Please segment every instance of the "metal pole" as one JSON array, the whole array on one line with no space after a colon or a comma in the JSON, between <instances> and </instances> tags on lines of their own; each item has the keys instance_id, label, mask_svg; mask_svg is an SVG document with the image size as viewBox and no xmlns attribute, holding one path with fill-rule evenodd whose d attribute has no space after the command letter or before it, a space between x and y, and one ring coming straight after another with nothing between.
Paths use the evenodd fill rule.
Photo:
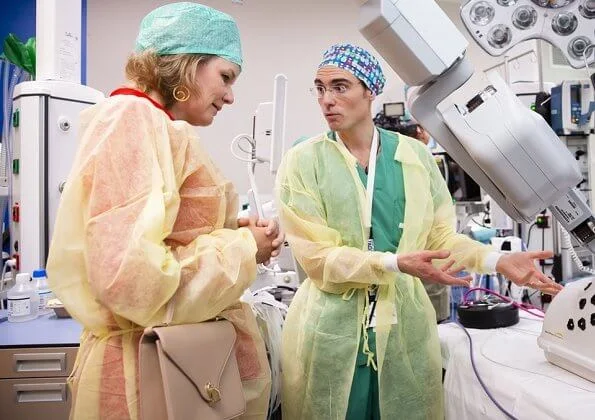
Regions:
<instances>
[{"instance_id":1,"label":"metal pole","mask_svg":"<svg viewBox=\"0 0 595 420\"><path fill-rule=\"evenodd\" d=\"M543 56L542 41L539 39L536 40L537 47L536 56L537 54L538 74L539 92L543 92L544 90L543 69Z\"/></svg>"},{"instance_id":2,"label":"metal pole","mask_svg":"<svg viewBox=\"0 0 595 420\"><path fill-rule=\"evenodd\" d=\"M559 233L558 224L557 220L553 217L551 218L552 222L552 237L553 235L552 244L553 252L558 255L561 251L559 248L559 236L558 238Z\"/></svg>"},{"instance_id":3,"label":"metal pole","mask_svg":"<svg viewBox=\"0 0 595 420\"><path fill-rule=\"evenodd\" d=\"M509 63L509 56L505 56L504 59L505 80L505 81L508 86L511 86L510 76Z\"/></svg>"}]
</instances>

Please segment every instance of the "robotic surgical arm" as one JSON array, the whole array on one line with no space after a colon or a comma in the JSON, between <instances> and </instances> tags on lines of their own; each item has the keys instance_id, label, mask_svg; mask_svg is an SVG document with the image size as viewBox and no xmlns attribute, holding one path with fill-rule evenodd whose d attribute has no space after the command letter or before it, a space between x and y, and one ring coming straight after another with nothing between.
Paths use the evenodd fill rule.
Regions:
<instances>
[{"instance_id":1,"label":"robotic surgical arm","mask_svg":"<svg viewBox=\"0 0 595 420\"><path fill-rule=\"evenodd\" d=\"M360 7L360 31L406 83L416 87L409 103L411 113L458 163L498 204L510 216L518 222L530 222L537 213L547 207L566 230L591 252L595 253L595 218L584 197L575 187L582 179L575 159L542 117L524 106L503 80L497 76L488 76L489 81L481 88L473 87L470 80L474 70L465 54L467 41L434 0L364 0ZM531 38L542 38L562 47L572 65L578 67L582 58L593 60L591 44L595 43L593 29L595 25L595 0L494 0L490 1L470 0L461 7L461 15L475 40L492 55L501 54L518 42ZM558 34L573 27L573 34L568 37L543 35L550 27ZM452 98L455 91L466 99L457 104ZM506 18L510 24L495 24L494 17Z\"/></svg>"}]
</instances>

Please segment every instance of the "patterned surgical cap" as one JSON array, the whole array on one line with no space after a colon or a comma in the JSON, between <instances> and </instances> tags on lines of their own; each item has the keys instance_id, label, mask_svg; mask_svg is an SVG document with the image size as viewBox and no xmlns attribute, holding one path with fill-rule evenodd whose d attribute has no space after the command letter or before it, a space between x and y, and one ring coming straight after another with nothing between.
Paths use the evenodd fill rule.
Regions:
<instances>
[{"instance_id":1,"label":"patterned surgical cap","mask_svg":"<svg viewBox=\"0 0 595 420\"><path fill-rule=\"evenodd\" d=\"M350 44L337 44L332 46L323 53L323 61L320 63L319 68L326 66L335 66L348 71L365 84L370 91L376 95L382 93L385 83L385 77L379 63L375 57L363 48Z\"/></svg>"}]
</instances>

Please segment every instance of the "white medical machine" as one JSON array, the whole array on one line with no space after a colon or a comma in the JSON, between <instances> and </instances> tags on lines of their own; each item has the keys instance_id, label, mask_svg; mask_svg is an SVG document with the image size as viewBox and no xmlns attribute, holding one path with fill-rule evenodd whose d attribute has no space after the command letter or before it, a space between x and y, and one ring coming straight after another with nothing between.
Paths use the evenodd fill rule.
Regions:
<instances>
[{"instance_id":1,"label":"white medical machine","mask_svg":"<svg viewBox=\"0 0 595 420\"><path fill-rule=\"evenodd\" d=\"M538 344L544 351L548 361L589 380L595 383L595 278L589 277L568 284L551 303L545 318L541 335L538 339Z\"/></svg>"},{"instance_id":2,"label":"white medical machine","mask_svg":"<svg viewBox=\"0 0 595 420\"><path fill-rule=\"evenodd\" d=\"M11 256L17 260L17 270L30 273L37 269L45 267L61 193L65 185L78 146L78 116L82 110L104 98L101 93L89 87L69 82L55 81L33 81L22 83L16 86L14 93L13 115L14 145L12 152L12 159L11 227Z\"/></svg>"},{"instance_id":3,"label":"white medical machine","mask_svg":"<svg viewBox=\"0 0 595 420\"><path fill-rule=\"evenodd\" d=\"M576 160L541 116L527 108L499 76L492 74L477 88L472 65L465 55L468 42L434 0L362 0L360 4L360 31L408 86L415 86L409 105L412 115L509 216L519 222L530 222L543 208L549 208L555 219L585 247L595 253L595 219L583 196L575 187L582 179ZM590 47L595 41L595 0L469 0L461 6L461 17L472 37L491 55L501 55L518 43L531 38L544 39L561 49L574 68L595 62L595 49ZM585 377L595 355L595 339L585 340L589 334L583 334L582 343L576 350L584 359L572 364L568 354L559 350L573 345L562 338L562 344L545 352L549 360ZM572 293L571 289L553 300L545 325L557 322L555 306L572 306L574 302L564 303Z\"/></svg>"},{"instance_id":4,"label":"white medical machine","mask_svg":"<svg viewBox=\"0 0 595 420\"><path fill-rule=\"evenodd\" d=\"M260 103L257 107L253 117L253 126L252 135L242 134L235 137L231 144L231 153L236 159L249 163L247 167L250 185L248 192L250 215L260 218L265 217L255 177L255 169L257 164L268 163L271 175L275 175L283 155L285 143L287 77L283 74L278 74L274 77L273 100ZM268 150L268 157L263 157L258 155L260 150ZM236 148L248 155L247 157L239 156L236 152Z\"/></svg>"},{"instance_id":5,"label":"white medical machine","mask_svg":"<svg viewBox=\"0 0 595 420\"><path fill-rule=\"evenodd\" d=\"M274 77L272 101L263 102L258 105L254 114L252 135L242 134L235 137L231 144L231 152L239 160L246 162L250 185L248 196L249 214L254 217L269 219L278 217L273 201L263 203L258 188L255 172L256 164L268 163L269 171L272 175L276 175L285 147L285 136L288 78L283 74L278 74ZM256 290L269 286L285 286L293 289L299 286L296 264L288 244L283 244L280 255L270 264L276 269L260 266L256 281L252 284L251 289ZM246 153L246 158L237 154L236 149ZM258 154L265 150L266 157Z\"/></svg>"}]
</instances>

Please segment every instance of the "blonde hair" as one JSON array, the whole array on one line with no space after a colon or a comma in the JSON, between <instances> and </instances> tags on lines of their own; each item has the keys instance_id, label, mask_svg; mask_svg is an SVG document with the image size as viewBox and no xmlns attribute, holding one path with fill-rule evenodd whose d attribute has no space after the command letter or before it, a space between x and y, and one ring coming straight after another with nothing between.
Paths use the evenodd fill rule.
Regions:
<instances>
[{"instance_id":1,"label":"blonde hair","mask_svg":"<svg viewBox=\"0 0 595 420\"><path fill-rule=\"evenodd\" d=\"M206 64L213 56L204 54L192 54L158 55L152 51L142 51L144 52L131 54L127 61L125 69L126 77L145 93L156 92L164 99L163 107L170 109L176 101L173 92L176 87L186 88L191 94L200 95L195 79L196 72L199 66Z\"/></svg>"}]
</instances>

